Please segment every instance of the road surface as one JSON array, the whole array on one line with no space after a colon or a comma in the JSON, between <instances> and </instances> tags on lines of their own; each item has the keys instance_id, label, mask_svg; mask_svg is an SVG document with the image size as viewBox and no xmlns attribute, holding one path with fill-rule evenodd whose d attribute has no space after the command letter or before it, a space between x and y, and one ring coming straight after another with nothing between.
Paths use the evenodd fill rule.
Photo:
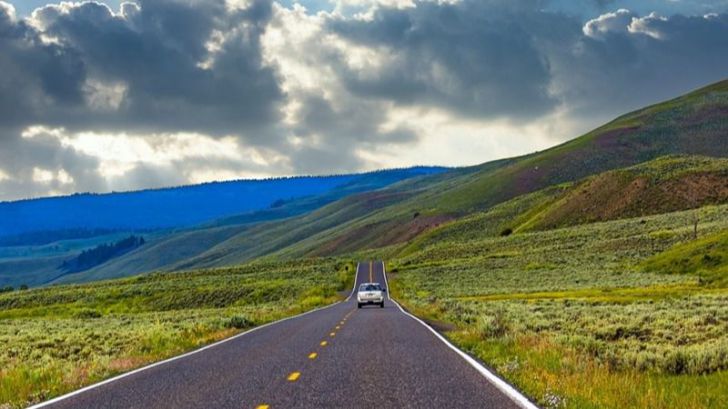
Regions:
<instances>
[{"instance_id":1,"label":"road surface","mask_svg":"<svg viewBox=\"0 0 728 409\"><path fill-rule=\"evenodd\" d=\"M406 314L391 300L385 301L385 308L369 306L357 310L355 295L345 301L326 308L260 328L207 348L68 395L38 406L46 408L140 408L236 408L266 409L292 408L517 408L531 405L501 381L489 379L421 322ZM361 262L358 267L355 289L362 282L378 282L386 285L384 266L382 262Z\"/></svg>"}]
</instances>

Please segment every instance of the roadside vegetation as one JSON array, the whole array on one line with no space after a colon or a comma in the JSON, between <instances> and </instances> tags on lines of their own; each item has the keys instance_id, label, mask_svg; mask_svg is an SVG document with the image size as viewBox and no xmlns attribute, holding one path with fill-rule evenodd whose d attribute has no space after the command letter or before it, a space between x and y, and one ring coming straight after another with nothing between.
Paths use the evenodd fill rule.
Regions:
<instances>
[{"instance_id":1,"label":"roadside vegetation","mask_svg":"<svg viewBox=\"0 0 728 409\"><path fill-rule=\"evenodd\" d=\"M310 259L287 262L260 262L237 267L177 273L144 275L126 279L82 285L52 287L0 293L0 407L22 407L39 402L128 370L205 345L258 325L328 304L341 298L340 293L353 286L354 264L334 259Z\"/></svg>"},{"instance_id":2,"label":"roadside vegetation","mask_svg":"<svg viewBox=\"0 0 728 409\"><path fill-rule=\"evenodd\" d=\"M436 240L423 239L403 248L389 266L392 291L414 312L443 326L451 339L495 369L546 408L715 408L728 406L728 270L728 206L722 205L665 214L506 235L494 231L461 231L479 224L457 223L444 227ZM498 215L480 215L498 224ZM693 221L699 219L697 239L695 235Z\"/></svg>"}]
</instances>

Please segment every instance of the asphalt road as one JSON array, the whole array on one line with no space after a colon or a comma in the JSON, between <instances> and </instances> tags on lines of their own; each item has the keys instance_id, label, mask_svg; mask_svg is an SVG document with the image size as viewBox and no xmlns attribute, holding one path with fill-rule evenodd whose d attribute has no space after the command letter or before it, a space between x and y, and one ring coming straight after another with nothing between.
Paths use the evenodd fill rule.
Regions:
<instances>
[{"instance_id":1,"label":"asphalt road","mask_svg":"<svg viewBox=\"0 0 728 409\"><path fill-rule=\"evenodd\" d=\"M385 308L369 306L357 310L355 296L336 305L258 329L195 353L154 366L39 406L50 408L237 408L518 408L516 401L490 380L419 321L406 314L391 300L385 301ZM357 284L371 281L385 283L384 265L380 262L358 264Z\"/></svg>"}]
</instances>

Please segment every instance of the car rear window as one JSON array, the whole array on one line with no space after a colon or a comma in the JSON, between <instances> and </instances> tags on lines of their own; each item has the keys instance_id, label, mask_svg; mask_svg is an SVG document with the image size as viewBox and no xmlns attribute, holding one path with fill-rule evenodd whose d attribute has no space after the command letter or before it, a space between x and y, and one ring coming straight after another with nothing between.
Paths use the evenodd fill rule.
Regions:
<instances>
[{"instance_id":1,"label":"car rear window","mask_svg":"<svg viewBox=\"0 0 728 409\"><path fill-rule=\"evenodd\" d=\"M381 291L381 287L377 285L369 284L363 284L359 286L359 291Z\"/></svg>"}]
</instances>

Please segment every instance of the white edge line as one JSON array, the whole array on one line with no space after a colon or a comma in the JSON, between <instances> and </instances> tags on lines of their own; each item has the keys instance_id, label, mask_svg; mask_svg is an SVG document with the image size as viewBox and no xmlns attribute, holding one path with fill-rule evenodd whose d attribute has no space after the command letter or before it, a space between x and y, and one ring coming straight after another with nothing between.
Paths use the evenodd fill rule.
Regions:
<instances>
[{"instance_id":1,"label":"white edge line","mask_svg":"<svg viewBox=\"0 0 728 409\"><path fill-rule=\"evenodd\" d=\"M469 364L473 367L490 382L519 406L524 409L537 409L539 408L520 392L511 385L493 373L472 357L455 346L430 326L420 319L412 314L404 310L401 305L391 298L389 299L406 315L418 322L425 327L450 348L463 358ZM387 293L389 297L389 289L384 262L382 263L384 279L388 289Z\"/></svg>"},{"instance_id":2,"label":"white edge line","mask_svg":"<svg viewBox=\"0 0 728 409\"><path fill-rule=\"evenodd\" d=\"M352 291L349 296L345 299L345 302L348 302L355 293L356 291L358 277L360 262L357 262L356 271Z\"/></svg>"},{"instance_id":3,"label":"white edge line","mask_svg":"<svg viewBox=\"0 0 728 409\"><path fill-rule=\"evenodd\" d=\"M286 321L298 318L311 313L329 308L341 303L339 300L338 302L289 317L261 325L209 345L204 346L198 349L138 368L129 372L124 373L66 394L44 402L31 406L25 409L39 409L94 389L155 367L190 356L233 340L261 329ZM359 264L357 264L357 270L352 291L346 301L348 301L354 293L356 288L356 282L358 274Z\"/></svg>"}]
</instances>

